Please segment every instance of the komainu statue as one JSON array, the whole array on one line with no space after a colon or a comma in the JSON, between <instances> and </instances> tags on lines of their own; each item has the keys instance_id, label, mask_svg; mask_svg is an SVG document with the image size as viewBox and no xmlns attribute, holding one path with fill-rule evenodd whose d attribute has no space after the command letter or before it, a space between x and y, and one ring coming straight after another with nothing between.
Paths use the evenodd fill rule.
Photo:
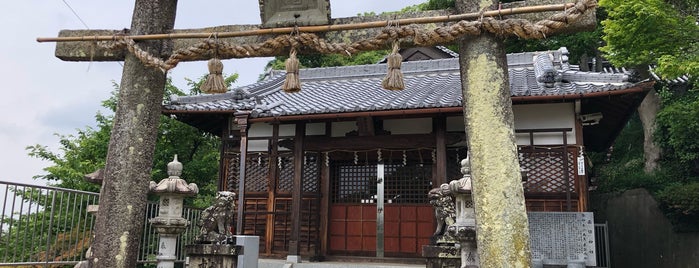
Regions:
<instances>
[{"instance_id":1,"label":"komainu statue","mask_svg":"<svg viewBox=\"0 0 699 268\"><path fill-rule=\"evenodd\" d=\"M225 243L232 235L231 228L233 220L236 193L231 192L221 191L217 195L212 205L203 211L198 226L200 226L200 234L196 240L200 243Z\"/></svg>"},{"instance_id":2,"label":"komainu statue","mask_svg":"<svg viewBox=\"0 0 699 268\"><path fill-rule=\"evenodd\" d=\"M435 188L429 191L428 195L429 203L435 207L435 217L437 222L437 226L435 232L432 237L433 242L439 240L444 233L447 226L452 225L455 221L455 209L453 197L449 188L449 184L442 184L439 188Z\"/></svg>"}]
</instances>

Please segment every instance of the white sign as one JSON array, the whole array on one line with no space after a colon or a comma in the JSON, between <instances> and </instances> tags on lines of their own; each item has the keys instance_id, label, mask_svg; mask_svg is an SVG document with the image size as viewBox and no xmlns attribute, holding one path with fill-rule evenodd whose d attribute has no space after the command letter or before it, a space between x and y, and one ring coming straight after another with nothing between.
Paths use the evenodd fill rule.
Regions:
<instances>
[{"instance_id":1,"label":"white sign","mask_svg":"<svg viewBox=\"0 0 699 268\"><path fill-rule=\"evenodd\" d=\"M583 155L581 155L577 157L577 174L580 175L585 175L585 159Z\"/></svg>"}]
</instances>

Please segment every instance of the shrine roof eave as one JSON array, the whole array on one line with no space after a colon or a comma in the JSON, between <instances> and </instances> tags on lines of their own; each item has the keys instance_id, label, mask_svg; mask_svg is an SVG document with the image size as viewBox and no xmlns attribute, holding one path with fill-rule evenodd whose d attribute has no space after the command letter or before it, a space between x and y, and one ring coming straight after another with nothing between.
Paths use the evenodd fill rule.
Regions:
<instances>
[{"instance_id":1,"label":"shrine roof eave","mask_svg":"<svg viewBox=\"0 0 699 268\"><path fill-rule=\"evenodd\" d=\"M399 116L414 117L444 114L459 114L463 112L463 108L460 103L458 105L443 107L408 109L399 109L364 111L353 111L334 113L315 113L273 116L260 116L250 118L250 122L273 122L294 121L327 120L346 119L369 116L378 117L395 117ZM602 98L614 96L633 94L644 94L650 90L655 82L652 81L645 81L624 89L598 92L592 92L577 94L553 95L525 96L511 96L513 104L526 104L560 102L571 102L576 100L594 98ZM194 116L199 115L232 115L245 109L212 109L190 110L169 109L165 108L162 113L168 115L183 115L185 114Z\"/></svg>"}]
</instances>

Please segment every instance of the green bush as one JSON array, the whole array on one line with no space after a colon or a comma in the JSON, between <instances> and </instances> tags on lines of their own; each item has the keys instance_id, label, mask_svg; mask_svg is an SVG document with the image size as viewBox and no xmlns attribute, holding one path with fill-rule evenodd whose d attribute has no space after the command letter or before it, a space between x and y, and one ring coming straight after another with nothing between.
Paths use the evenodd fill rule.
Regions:
<instances>
[{"instance_id":1,"label":"green bush","mask_svg":"<svg viewBox=\"0 0 699 268\"><path fill-rule=\"evenodd\" d=\"M665 212L677 231L699 231L699 182L682 183L676 183L661 190L655 195L660 205L661 209Z\"/></svg>"},{"instance_id":2,"label":"green bush","mask_svg":"<svg viewBox=\"0 0 699 268\"><path fill-rule=\"evenodd\" d=\"M692 171L691 159L683 158L679 154L685 157L689 156L693 146L687 144L694 143L687 133L681 138L677 129L673 130L676 139L684 139L680 148L675 147L668 143L668 128L673 127L690 128L694 126L683 119L671 120L669 114L684 116L688 114L676 107L670 112L666 112L663 119L659 119L658 126L666 130L660 130L655 134L664 151L659 170L649 173L644 172L643 135L640 119L636 116L632 117L628 124L620 134L614 144L612 153L609 158L604 154L588 154L595 167L595 175L599 180L598 192L620 192L637 188L646 188L658 202L661 209L673 224L673 228L678 231L699 231L699 180L696 173ZM686 99L677 101L684 104L693 102Z\"/></svg>"}]
</instances>

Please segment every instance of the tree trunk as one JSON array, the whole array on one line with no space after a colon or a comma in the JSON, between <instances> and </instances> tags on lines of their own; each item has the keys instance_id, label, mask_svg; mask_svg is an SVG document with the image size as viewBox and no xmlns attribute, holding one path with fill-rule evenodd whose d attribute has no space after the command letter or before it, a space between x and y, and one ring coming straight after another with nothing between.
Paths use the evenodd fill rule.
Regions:
<instances>
[{"instance_id":1,"label":"tree trunk","mask_svg":"<svg viewBox=\"0 0 699 268\"><path fill-rule=\"evenodd\" d=\"M529 267L531 262L528 223L514 132L514 124L505 51L502 41L492 34L484 34L477 37L460 41L459 46L465 123L472 169L473 183L473 196L476 213L478 254L480 259L480 267ZM462 12L478 11L484 8L497 7L497 1L457 0L457 11Z\"/></svg>"},{"instance_id":2,"label":"tree trunk","mask_svg":"<svg viewBox=\"0 0 699 268\"><path fill-rule=\"evenodd\" d=\"M136 267L139 245L142 233L151 170L166 76L162 71L145 66L130 53L125 60L114 123L110 140L98 213L95 225L95 239L92 247L94 254L91 260L92 267ZM174 28L177 0L136 0L130 34L138 35L143 34L166 33ZM155 55L170 54L171 47L165 45L167 41L139 42L139 47Z\"/></svg>"},{"instance_id":3,"label":"tree trunk","mask_svg":"<svg viewBox=\"0 0 699 268\"><path fill-rule=\"evenodd\" d=\"M637 110L643 127L644 137L644 171L648 173L657 169L661 151L659 146L653 141L653 136L655 129L656 116L660 108L660 99L655 90L650 90L640 105Z\"/></svg>"}]
</instances>

